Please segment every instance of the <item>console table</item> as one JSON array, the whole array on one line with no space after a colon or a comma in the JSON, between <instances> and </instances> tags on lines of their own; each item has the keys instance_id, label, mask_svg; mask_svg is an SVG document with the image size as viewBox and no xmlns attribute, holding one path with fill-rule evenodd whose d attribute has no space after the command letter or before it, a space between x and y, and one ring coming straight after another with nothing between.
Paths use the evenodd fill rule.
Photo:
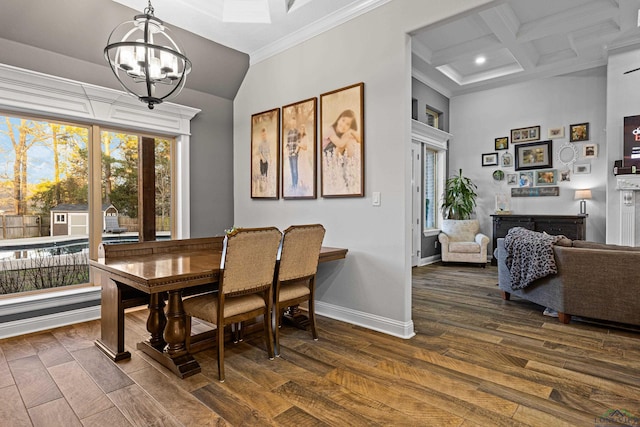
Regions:
<instances>
[{"instance_id":1,"label":"console table","mask_svg":"<svg viewBox=\"0 0 640 427\"><path fill-rule=\"evenodd\" d=\"M563 235L572 240L585 240L586 236L586 215L491 215L493 220L493 249L497 248L497 239L505 237L510 229L514 227L523 227L527 229L539 232L545 232L552 235ZM491 265L497 265L496 257L492 256Z\"/></svg>"}]
</instances>

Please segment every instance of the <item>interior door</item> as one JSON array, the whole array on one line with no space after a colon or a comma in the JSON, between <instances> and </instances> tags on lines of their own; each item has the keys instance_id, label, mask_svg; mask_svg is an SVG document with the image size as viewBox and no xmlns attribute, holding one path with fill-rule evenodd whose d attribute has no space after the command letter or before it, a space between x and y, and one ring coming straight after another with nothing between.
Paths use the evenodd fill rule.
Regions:
<instances>
[{"instance_id":1,"label":"interior door","mask_svg":"<svg viewBox=\"0 0 640 427\"><path fill-rule=\"evenodd\" d=\"M411 150L412 162L412 176L411 180L412 192L412 266L417 266L421 258L421 244L422 228L421 224L422 208L422 175L421 152L421 144L413 141Z\"/></svg>"}]
</instances>

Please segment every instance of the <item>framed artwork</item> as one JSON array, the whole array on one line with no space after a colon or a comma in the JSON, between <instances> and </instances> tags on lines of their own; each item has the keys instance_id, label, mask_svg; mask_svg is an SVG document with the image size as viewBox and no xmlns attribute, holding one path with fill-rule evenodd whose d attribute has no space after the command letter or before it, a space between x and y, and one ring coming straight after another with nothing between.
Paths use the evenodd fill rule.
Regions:
<instances>
[{"instance_id":1,"label":"framed artwork","mask_svg":"<svg viewBox=\"0 0 640 427\"><path fill-rule=\"evenodd\" d=\"M364 83L359 83L326 93L320 95L320 127L321 149L320 153L321 163L321 189L322 197L364 197Z\"/></svg>"},{"instance_id":2,"label":"framed artwork","mask_svg":"<svg viewBox=\"0 0 640 427\"><path fill-rule=\"evenodd\" d=\"M543 169L552 167L552 140L532 143L515 145L515 170L522 170Z\"/></svg>"},{"instance_id":3,"label":"framed artwork","mask_svg":"<svg viewBox=\"0 0 640 427\"><path fill-rule=\"evenodd\" d=\"M571 177L571 170L569 169L564 170L560 171L560 181L563 182L569 182Z\"/></svg>"},{"instance_id":4,"label":"framed artwork","mask_svg":"<svg viewBox=\"0 0 640 427\"><path fill-rule=\"evenodd\" d=\"M570 142L585 141L589 140L589 123L582 123L580 124L574 124L570 125Z\"/></svg>"},{"instance_id":5,"label":"framed artwork","mask_svg":"<svg viewBox=\"0 0 640 427\"><path fill-rule=\"evenodd\" d=\"M534 177L533 172L520 172L518 175L518 186L521 187L533 187L534 183Z\"/></svg>"},{"instance_id":6,"label":"framed artwork","mask_svg":"<svg viewBox=\"0 0 640 427\"><path fill-rule=\"evenodd\" d=\"M518 185L518 174L514 173L510 173L506 175L507 186L508 185Z\"/></svg>"},{"instance_id":7,"label":"framed artwork","mask_svg":"<svg viewBox=\"0 0 640 427\"><path fill-rule=\"evenodd\" d=\"M502 168L503 167L513 167L513 157L511 153L510 152L506 152L501 156L500 160Z\"/></svg>"},{"instance_id":8,"label":"framed artwork","mask_svg":"<svg viewBox=\"0 0 640 427\"><path fill-rule=\"evenodd\" d=\"M502 137L498 138L495 138L494 145L495 145L495 149L496 151L509 149L508 148L508 137Z\"/></svg>"},{"instance_id":9,"label":"framed artwork","mask_svg":"<svg viewBox=\"0 0 640 427\"><path fill-rule=\"evenodd\" d=\"M597 144L585 144L583 147L583 151L582 153L584 158L596 158L598 153L598 149Z\"/></svg>"},{"instance_id":10,"label":"framed artwork","mask_svg":"<svg viewBox=\"0 0 640 427\"><path fill-rule=\"evenodd\" d=\"M482 154L482 166L489 166L498 165L498 153L486 153Z\"/></svg>"},{"instance_id":11,"label":"framed artwork","mask_svg":"<svg viewBox=\"0 0 640 427\"><path fill-rule=\"evenodd\" d=\"M316 133L317 111L317 99L316 97L282 107L282 158L281 167L282 185L282 198L287 199L311 199L316 198L316 164L317 154Z\"/></svg>"},{"instance_id":12,"label":"framed artwork","mask_svg":"<svg viewBox=\"0 0 640 427\"><path fill-rule=\"evenodd\" d=\"M551 139L565 138L565 133L564 128L562 125L561 127L557 127L551 128L548 129L548 138Z\"/></svg>"},{"instance_id":13,"label":"framed artwork","mask_svg":"<svg viewBox=\"0 0 640 427\"><path fill-rule=\"evenodd\" d=\"M540 140L540 126L532 126L532 127L513 129L511 131L511 142L512 144L531 141L536 141Z\"/></svg>"},{"instance_id":14,"label":"framed artwork","mask_svg":"<svg viewBox=\"0 0 640 427\"><path fill-rule=\"evenodd\" d=\"M540 186L555 185L557 182L557 170L553 169L554 170L539 170L535 171L535 185Z\"/></svg>"},{"instance_id":15,"label":"framed artwork","mask_svg":"<svg viewBox=\"0 0 640 427\"><path fill-rule=\"evenodd\" d=\"M591 172L591 164L574 164L573 169L573 173L576 174L590 174Z\"/></svg>"},{"instance_id":16,"label":"framed artwork","mask_svg":"<svg viewBox=\"0 0 640 427\"><path fill-rule=\"evenodd\" d=\"M277 108L250 116L251 117L251 198L264 199L279 199L279 161L280 109Z\"/></svg>"}]
</instances>

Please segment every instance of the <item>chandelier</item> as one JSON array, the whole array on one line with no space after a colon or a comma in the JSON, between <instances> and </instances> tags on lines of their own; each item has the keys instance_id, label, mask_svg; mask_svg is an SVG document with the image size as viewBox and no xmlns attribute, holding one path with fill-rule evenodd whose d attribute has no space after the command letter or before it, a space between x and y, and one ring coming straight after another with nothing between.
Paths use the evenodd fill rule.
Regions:
<instances>
[{"instance_id":1,"label":"chandelier","mask_svg":"<svg viewBox=\"0 0 640 427\"><path fill-rule=\"evenodd\" d=\"M142 15L136 15L133 21L126 21L115 28L109 36L108 43L104 50L104 55L116 77L126 92L136 97L141 101L148 104L149 109L153 109L155 105L179 94L186 82L186 76L191 70L191 62L184 54L184 50L180 48L164 23L154 16L154 11L150 0Z\"/></svg>"}]
</instances>

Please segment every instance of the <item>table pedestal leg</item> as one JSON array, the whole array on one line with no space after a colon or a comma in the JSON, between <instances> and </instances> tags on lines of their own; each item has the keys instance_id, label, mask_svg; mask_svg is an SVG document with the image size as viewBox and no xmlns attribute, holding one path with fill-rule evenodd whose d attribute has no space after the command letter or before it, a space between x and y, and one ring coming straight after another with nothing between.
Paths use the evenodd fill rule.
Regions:
<instances>
[{"instance_id":1,"label":"table pedestal leg","mask_svg":"<svg viewBox=\"0 0 640 427\"><path fill-rule=\"evenodd\" d=\"M190 353L187 352L185 346L186 328L185 317L180 290L169 291L166 324L164 331L164 339L166 346L164 350L155 346L149 341L138 343L137 348L145 353L172 371L181 378L184 378L195 374L201 372L200 366ZM148 320L148 324L155 325L155 321Z\"/></svg>"},{"instance_id":2,"label":"table pedestal leg","mask_svg":"<svg viewBox=\"0 0 640 427\"><path fill-rule=\"evenodd\" d=\"M149 315L147 321L147 329L150 334L149 344L160 351L163 350L166 343L163 337L163 334L167 321L164 311L165 304L161 294L155 293L150 295L149 310Z\"/></svg>"},{"instance_id":3,"label":"table pedestal leg","mask_svg":"<svg viewBox=\"0 0 640 427\"><path fill-rule=\"evenodd\" d=\"M284 315L284 319L287 323L305 331L310 324L310 321L307 315L300 310L298 305L294 305L296 306L291 306L286 309Z\"/></svg>"}]
</instances>

